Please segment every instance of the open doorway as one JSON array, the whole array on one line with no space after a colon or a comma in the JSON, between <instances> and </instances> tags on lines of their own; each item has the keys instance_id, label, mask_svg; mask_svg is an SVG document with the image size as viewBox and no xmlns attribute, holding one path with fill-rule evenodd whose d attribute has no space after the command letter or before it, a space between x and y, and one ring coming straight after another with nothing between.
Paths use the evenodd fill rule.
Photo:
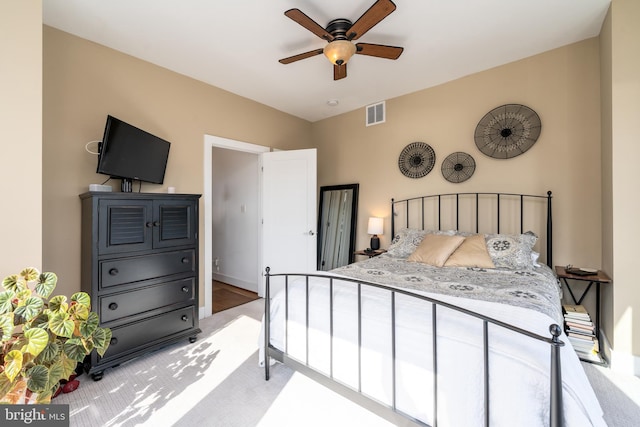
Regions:
<instances>
[{"instance_id":1,"label":"open doorway","mask_svg":"<svg viewBox=\"0 0 640 427\"><path fill-rule=\"evenodd\" d=\"M214 313L257 299L258 285L255 273L259 265L259 222L260 218L259 199L259 155L227 148L213 147L212 154L212 195L211 199L212 219L212 240L213 276L212 309Z\"/></svg>"},{"instance_id":2,"label":"open doorway","mask_svg":"<svg viewBox=\"0 0 640 427\"><path fill-rule=\"evenodd\" d=\"M261 146L209 135L204 136L204 196L203 200L204 226L200 237L204 239L204 311L200 314L200 318L212 315L213 309L214 280L234 286L234 289L217 286L216 291L222 289L231 300L235 300L236 295L226 292L231 290L240 295L245 289L259 282L261 238L258 213L262 205L259 189L261 185L259 154L270 151L269 147ZM230 228L226 231L226 223L230 224Z\"/></svg>"},{"instance_id":3,"label":"open doorway","mask_svg":"<svg viewBox=\"0 0 640 427\"><path fill-rule=\"evenodd\" d=\"M203 284L199 287L204 288L204 307L201 307L200 318L212 315L212 289L214 265L213 248L213 179L213 149L218 148L256 154L258 158L258 207L259 211L257 241L258 260L254 273L258 287L258 295L263 297L264 289L262 274L267 266L281 272L294 271L315 271L317 242L316 237L317 216L316 193L317 154L315 149L304 149L273 152L267 147L226 139L205 134L204 143L204 176L203 225L200 237L204 240L204 252L203 257L204 271ZM245 209L236 200L234 209Z\"/></svg>"}]
</instances>

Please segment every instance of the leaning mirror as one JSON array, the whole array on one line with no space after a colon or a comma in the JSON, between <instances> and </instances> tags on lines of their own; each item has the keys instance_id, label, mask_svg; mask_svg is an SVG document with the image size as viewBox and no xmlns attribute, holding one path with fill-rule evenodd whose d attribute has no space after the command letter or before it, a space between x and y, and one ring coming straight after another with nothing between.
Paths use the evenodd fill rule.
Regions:
<instances>
[{"instance_id":1,"label":"leaning mirror","mask_svg":"<svg viewBox=\"0 0 640 427\"><path fill-rule=\"evenodd\" d=\"M345 184L347 185L324 186L320 188L318 224L318 270L327 271L350 263L354 261L358 191L359 184Z\"/></svg>"}]
</instances>

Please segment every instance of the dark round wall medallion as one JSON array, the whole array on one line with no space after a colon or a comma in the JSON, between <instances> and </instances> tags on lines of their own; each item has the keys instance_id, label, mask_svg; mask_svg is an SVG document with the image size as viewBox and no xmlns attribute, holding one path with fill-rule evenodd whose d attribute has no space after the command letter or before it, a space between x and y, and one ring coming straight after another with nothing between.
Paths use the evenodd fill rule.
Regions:
<instances>
[{"instance_id":1,"label":"dark round wall medallion","mask_svg":"<svg viewBox=\"0 0 640 427\"><path fill-rule=\"evenodd\" d=\"M442 174L447 181L454 183L459 183L467 180L473 175L476 165L472 156L463 152L455 152L446 157L441 166Z\"/></svg>"},{"instance_id":2,"label":"dark round wall medallion","mask_svg":"<svg viewBox=\"0 0 640 427\"><path fill-rule=\"evenodd\" d=\"M433 169L435 162L435 153L431 146L423 142L413 142L405 147L400 154L398 161L399 168L402 174L410 178L420 178L425 176Z\"/></svg>"},{"instance_id":3,"label":"dark round wall medallion","mask_svg":"<svg viewBox=\"0 0 640 427\"><path fill-rule=\"evenodd\" d=\"M506 104L492 110L481 119L476 128L474 137L476 145L481 152L490 157L501 159L506 159L518 156L532 147L539 137L541 130L541 122L537 113L528 107L518 104Z\"/></svg>"}]
</instances>

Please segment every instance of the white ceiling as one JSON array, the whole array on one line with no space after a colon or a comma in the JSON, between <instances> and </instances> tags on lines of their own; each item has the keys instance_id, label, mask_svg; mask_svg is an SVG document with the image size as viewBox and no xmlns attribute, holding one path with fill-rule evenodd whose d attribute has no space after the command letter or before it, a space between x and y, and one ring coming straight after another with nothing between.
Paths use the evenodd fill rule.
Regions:
<instances>
[{"instance_id":1,"label":"white ceiling","mask_svg":"<svg viewBox=\"0 0 640 427\"><path fill-rule=\"evenodd\" d=\"M348 18L354 23L376 0L43 0L43 20L45 24L109 47L313 122L377 102L420 90L555 48L598 35L611 0L394 0L397 9L357 41L405 47L404 52L397 61L358 55L349 60L347 78L334 82L332 65L321 55L286 65L279 64L278 59L324 47L324 41L284 15L285 10L298 8L323 27L334 18ZM338 106L330 107L326 101L339 100Z\"/></svg>"}]
</instances>

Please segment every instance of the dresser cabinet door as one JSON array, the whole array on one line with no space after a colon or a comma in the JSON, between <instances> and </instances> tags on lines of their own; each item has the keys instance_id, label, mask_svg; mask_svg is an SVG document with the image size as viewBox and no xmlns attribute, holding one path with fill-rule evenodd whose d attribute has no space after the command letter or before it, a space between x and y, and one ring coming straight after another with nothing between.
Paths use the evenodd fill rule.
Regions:
<instances>
[{"instance_id":1,"label":"dresser cabinet door","mask_svg":"<svg viewBox=\"0 0 640 427\"><path fill-rule=\"evenodd\" d=\"M152 249L153 225L152 217L153 213L153 205L151 200L100 200L98 211L99 218L98 225L99 230L98 249L100 255L133 251L147 250Z\"/></svg>"},{"instance_id":2,"label":"dresser cabinet door","mask_svg":"<svg viewBox=\"0 0 640 427\"><path fill-rule=\"evenodd\" d=\"M197 215L197 202L190 200L170 200L157 200L154 205L154 225L153 229L154 241L154 248L160 248L187 245L195 245L197 237L196 231L197 227L196 221Z\"/></svg>"}]
</instances>

